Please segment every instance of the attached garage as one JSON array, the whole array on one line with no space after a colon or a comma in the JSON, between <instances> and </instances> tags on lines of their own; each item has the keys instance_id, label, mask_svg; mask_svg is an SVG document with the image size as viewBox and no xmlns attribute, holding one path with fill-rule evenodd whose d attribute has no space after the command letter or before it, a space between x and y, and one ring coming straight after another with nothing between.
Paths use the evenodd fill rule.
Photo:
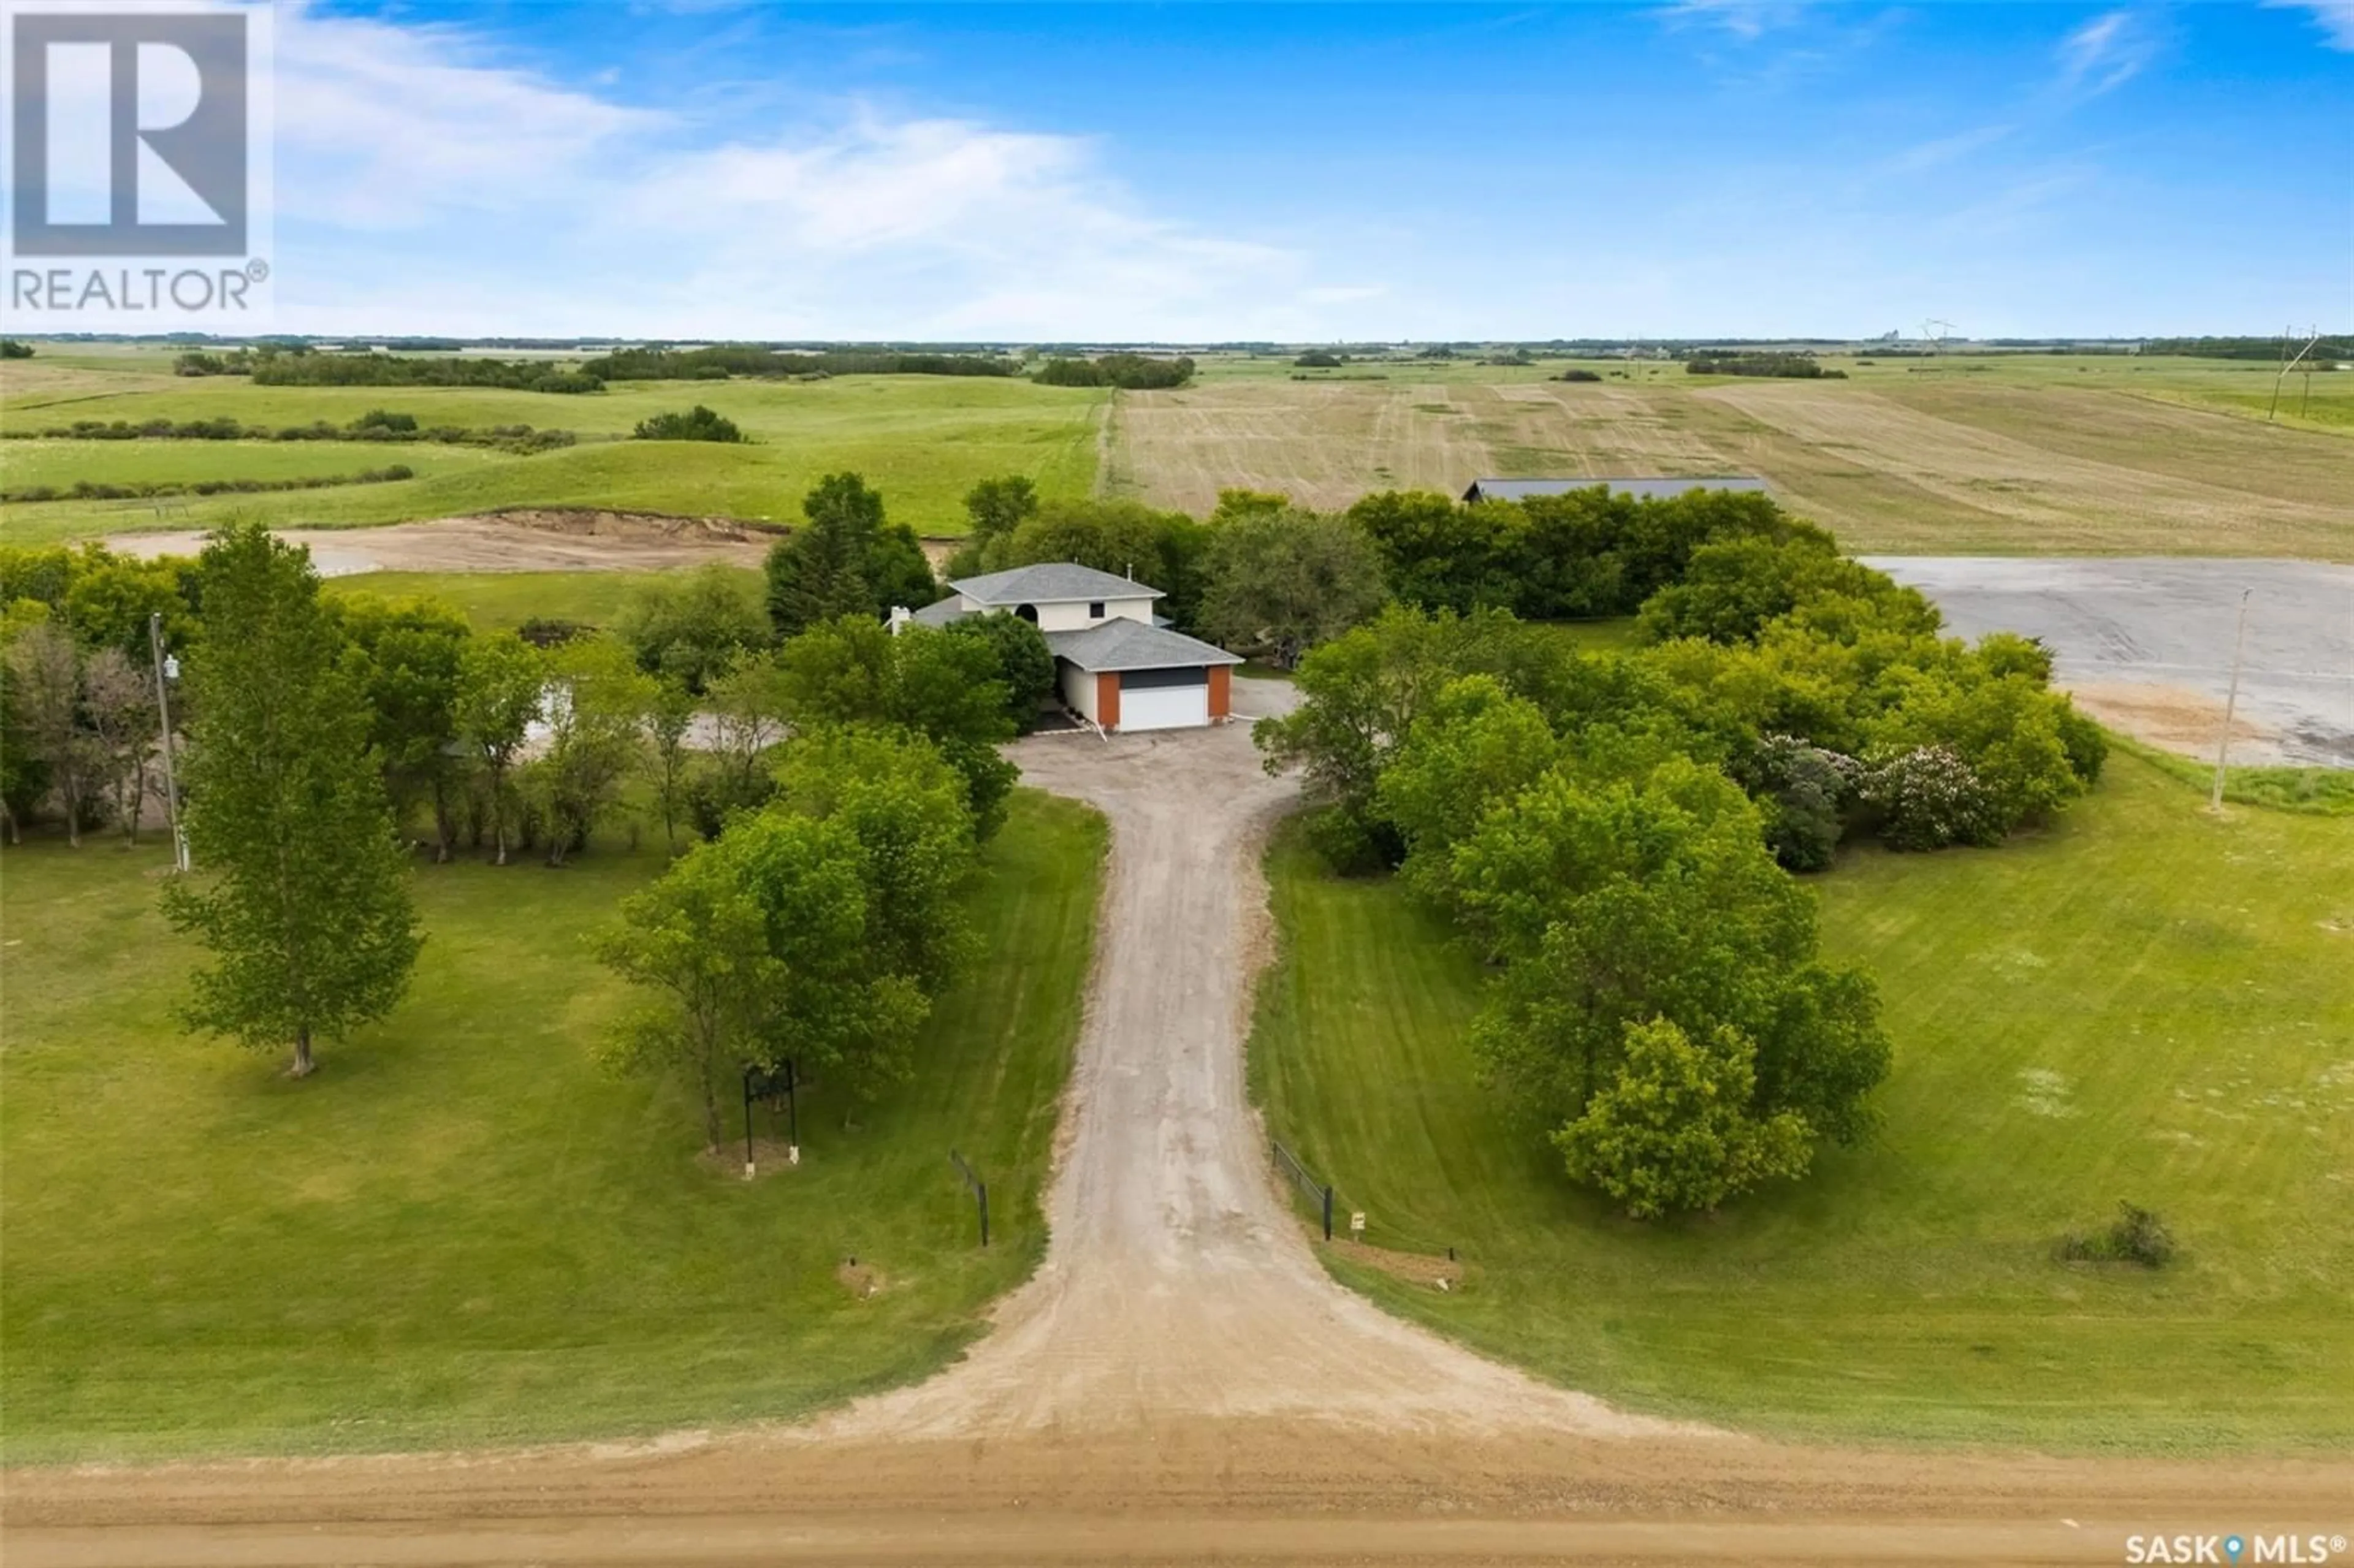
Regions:
<instances>
[{"instance_id":1,"label":"attached garage","mask_svg":"<svg viewBox=\"0 0 2354 1568\"><path fill-rule=\"evenodd\" d=\"M1118 618L1081 631L1049 633L1047 640L1057 658L1059 688L1066 705L1111 734L1202 727L1229 716L1232 669L1241 659L1213 645L1143 620Z\"/></svg>"},{"instance_id":2,"label":"attached garage","mask_svg":"<svg viewBox=\"0 0 2354 1568\"><path fill-rule=\"evenodd\" d=\"M1119 673L1119 730L1133 731L1204 726L1210 723L1209 671L1204 666L1123 672Z\"/></svg>"}]
</instances>

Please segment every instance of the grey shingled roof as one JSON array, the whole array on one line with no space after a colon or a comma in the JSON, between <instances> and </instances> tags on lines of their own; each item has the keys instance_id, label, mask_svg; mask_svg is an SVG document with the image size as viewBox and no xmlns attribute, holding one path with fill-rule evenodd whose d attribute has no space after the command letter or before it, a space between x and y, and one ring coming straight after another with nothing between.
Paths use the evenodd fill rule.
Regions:
<instances>
[{"instance_id":1,"label":"grey shingled roof","mask_svg":"<svg viewBox=\"0 0 2354 1568\"><path fill-rule=\"evenodd\" d=\"M1463 494L1462 500L1517 501L1534 496L1551 496L1601 485L1639 500L1670 499L1694 490L1737 493L1766 493L1769 487L1763 479L1750 476L1706 478L1648 477L1604 477L1511 480L1485 478L1475 480Z\"/></svg>"},{"instance_id":2,"label":"grey shingled roof","mask_svg":"<svg viewBox=\"0 0 2354 1568\"><path fill-rule=\"evenodd\" d=\"M955 594L929 605L914 610L911 617L913 623L933 628L943 628L972 612L964 609L962 599Z\"/></svg>"},{"instance_id":3,"label":"grey shingled roof","mask_svg":"<svg viewBox=\"0 0 2354 1568\"><path fill-rule=\"evenodd\" d=\"M951 581L949 586L971 600L992 606L1077 601L1092 602L1110 599L1164 597L1161 591L1128 578L1074 563L1038 563L992 574Z\"/></svg>"},{"instance_id":4,"label":"grey shingled roof","mask_svg":"<svg viewBox=\"0 0 2354 1568\"><path fill-rule=\"evenodd\" d=\"M1244 662L1240 657L1182 633L1126 618L1113 618L1087 630L1046 633L1049 648L1058 656L1090 673L1209 665L1237 665Z\"/></svg>"}]
</instances>

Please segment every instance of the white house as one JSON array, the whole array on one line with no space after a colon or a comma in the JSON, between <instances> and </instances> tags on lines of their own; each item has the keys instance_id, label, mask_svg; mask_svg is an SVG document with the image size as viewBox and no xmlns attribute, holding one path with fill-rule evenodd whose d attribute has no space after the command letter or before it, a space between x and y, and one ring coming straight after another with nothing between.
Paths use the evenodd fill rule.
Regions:
<instances>
[{"instance_id":1,"label":"white house","mask_svg":"<svg viewBox=\"0 0 2354 1568\"><path fill-rule=\"evenodd\" d=\"M1066 705L1110 732L1202 726L1226 719L1230 711L1232 667L1243 662L1238 656L1170 629L1152 610L1162 592L1128 578L1072 563L1044 563L950 582L951 596L909 615L896 611L894 619L939 628L970 615L1005 610L1038 625L1056 660L1059 692Z\"/></svg>"}]
</instances>

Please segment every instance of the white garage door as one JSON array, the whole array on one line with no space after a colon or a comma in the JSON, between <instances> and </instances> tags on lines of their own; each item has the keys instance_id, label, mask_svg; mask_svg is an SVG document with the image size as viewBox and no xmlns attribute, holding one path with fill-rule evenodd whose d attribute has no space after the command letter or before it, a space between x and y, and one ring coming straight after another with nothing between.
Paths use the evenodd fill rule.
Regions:
<instances>
[{"instance_id":1,"label":"white garage door","mask_svg":"<svg viewBox=\"0 0 2354 1568\"><path fill-rule=\"evenodd\" d=\"M1209 723L1206 671L1198 668L1185 671L1171 670L1128 672L1121 676L1119 730L1132 731L1204 726Z\"/></svg>"}]
</instances>

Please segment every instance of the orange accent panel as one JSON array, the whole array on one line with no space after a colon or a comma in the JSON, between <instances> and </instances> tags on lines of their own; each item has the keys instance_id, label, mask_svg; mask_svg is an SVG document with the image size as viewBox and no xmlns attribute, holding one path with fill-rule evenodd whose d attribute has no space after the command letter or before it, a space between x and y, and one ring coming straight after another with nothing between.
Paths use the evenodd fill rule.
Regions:
<instances>
[{"instance_id":1,"label":"orange accent panel","mask_svg":"<svg viewBox=\"0 0 2354 1568\"><path fill-rule=\"evenodd\" d=\"M1226 718L1230 712L1232 670L1230 666L1217 665L1208 669L1208 715L1213 721Z\"/></svg>"},{"instance_id":2,"label":"orange accent panel","mask_svg":"<svg viewBox=\"0 0 2354 1568\"><path fill-rule=\"evenodd\" d=\"M1099 726L1106 731L1118 730L1119 721L1119 676L1115 671L1097 673L1097 716Z\"/></svg>"}]
</instances>

